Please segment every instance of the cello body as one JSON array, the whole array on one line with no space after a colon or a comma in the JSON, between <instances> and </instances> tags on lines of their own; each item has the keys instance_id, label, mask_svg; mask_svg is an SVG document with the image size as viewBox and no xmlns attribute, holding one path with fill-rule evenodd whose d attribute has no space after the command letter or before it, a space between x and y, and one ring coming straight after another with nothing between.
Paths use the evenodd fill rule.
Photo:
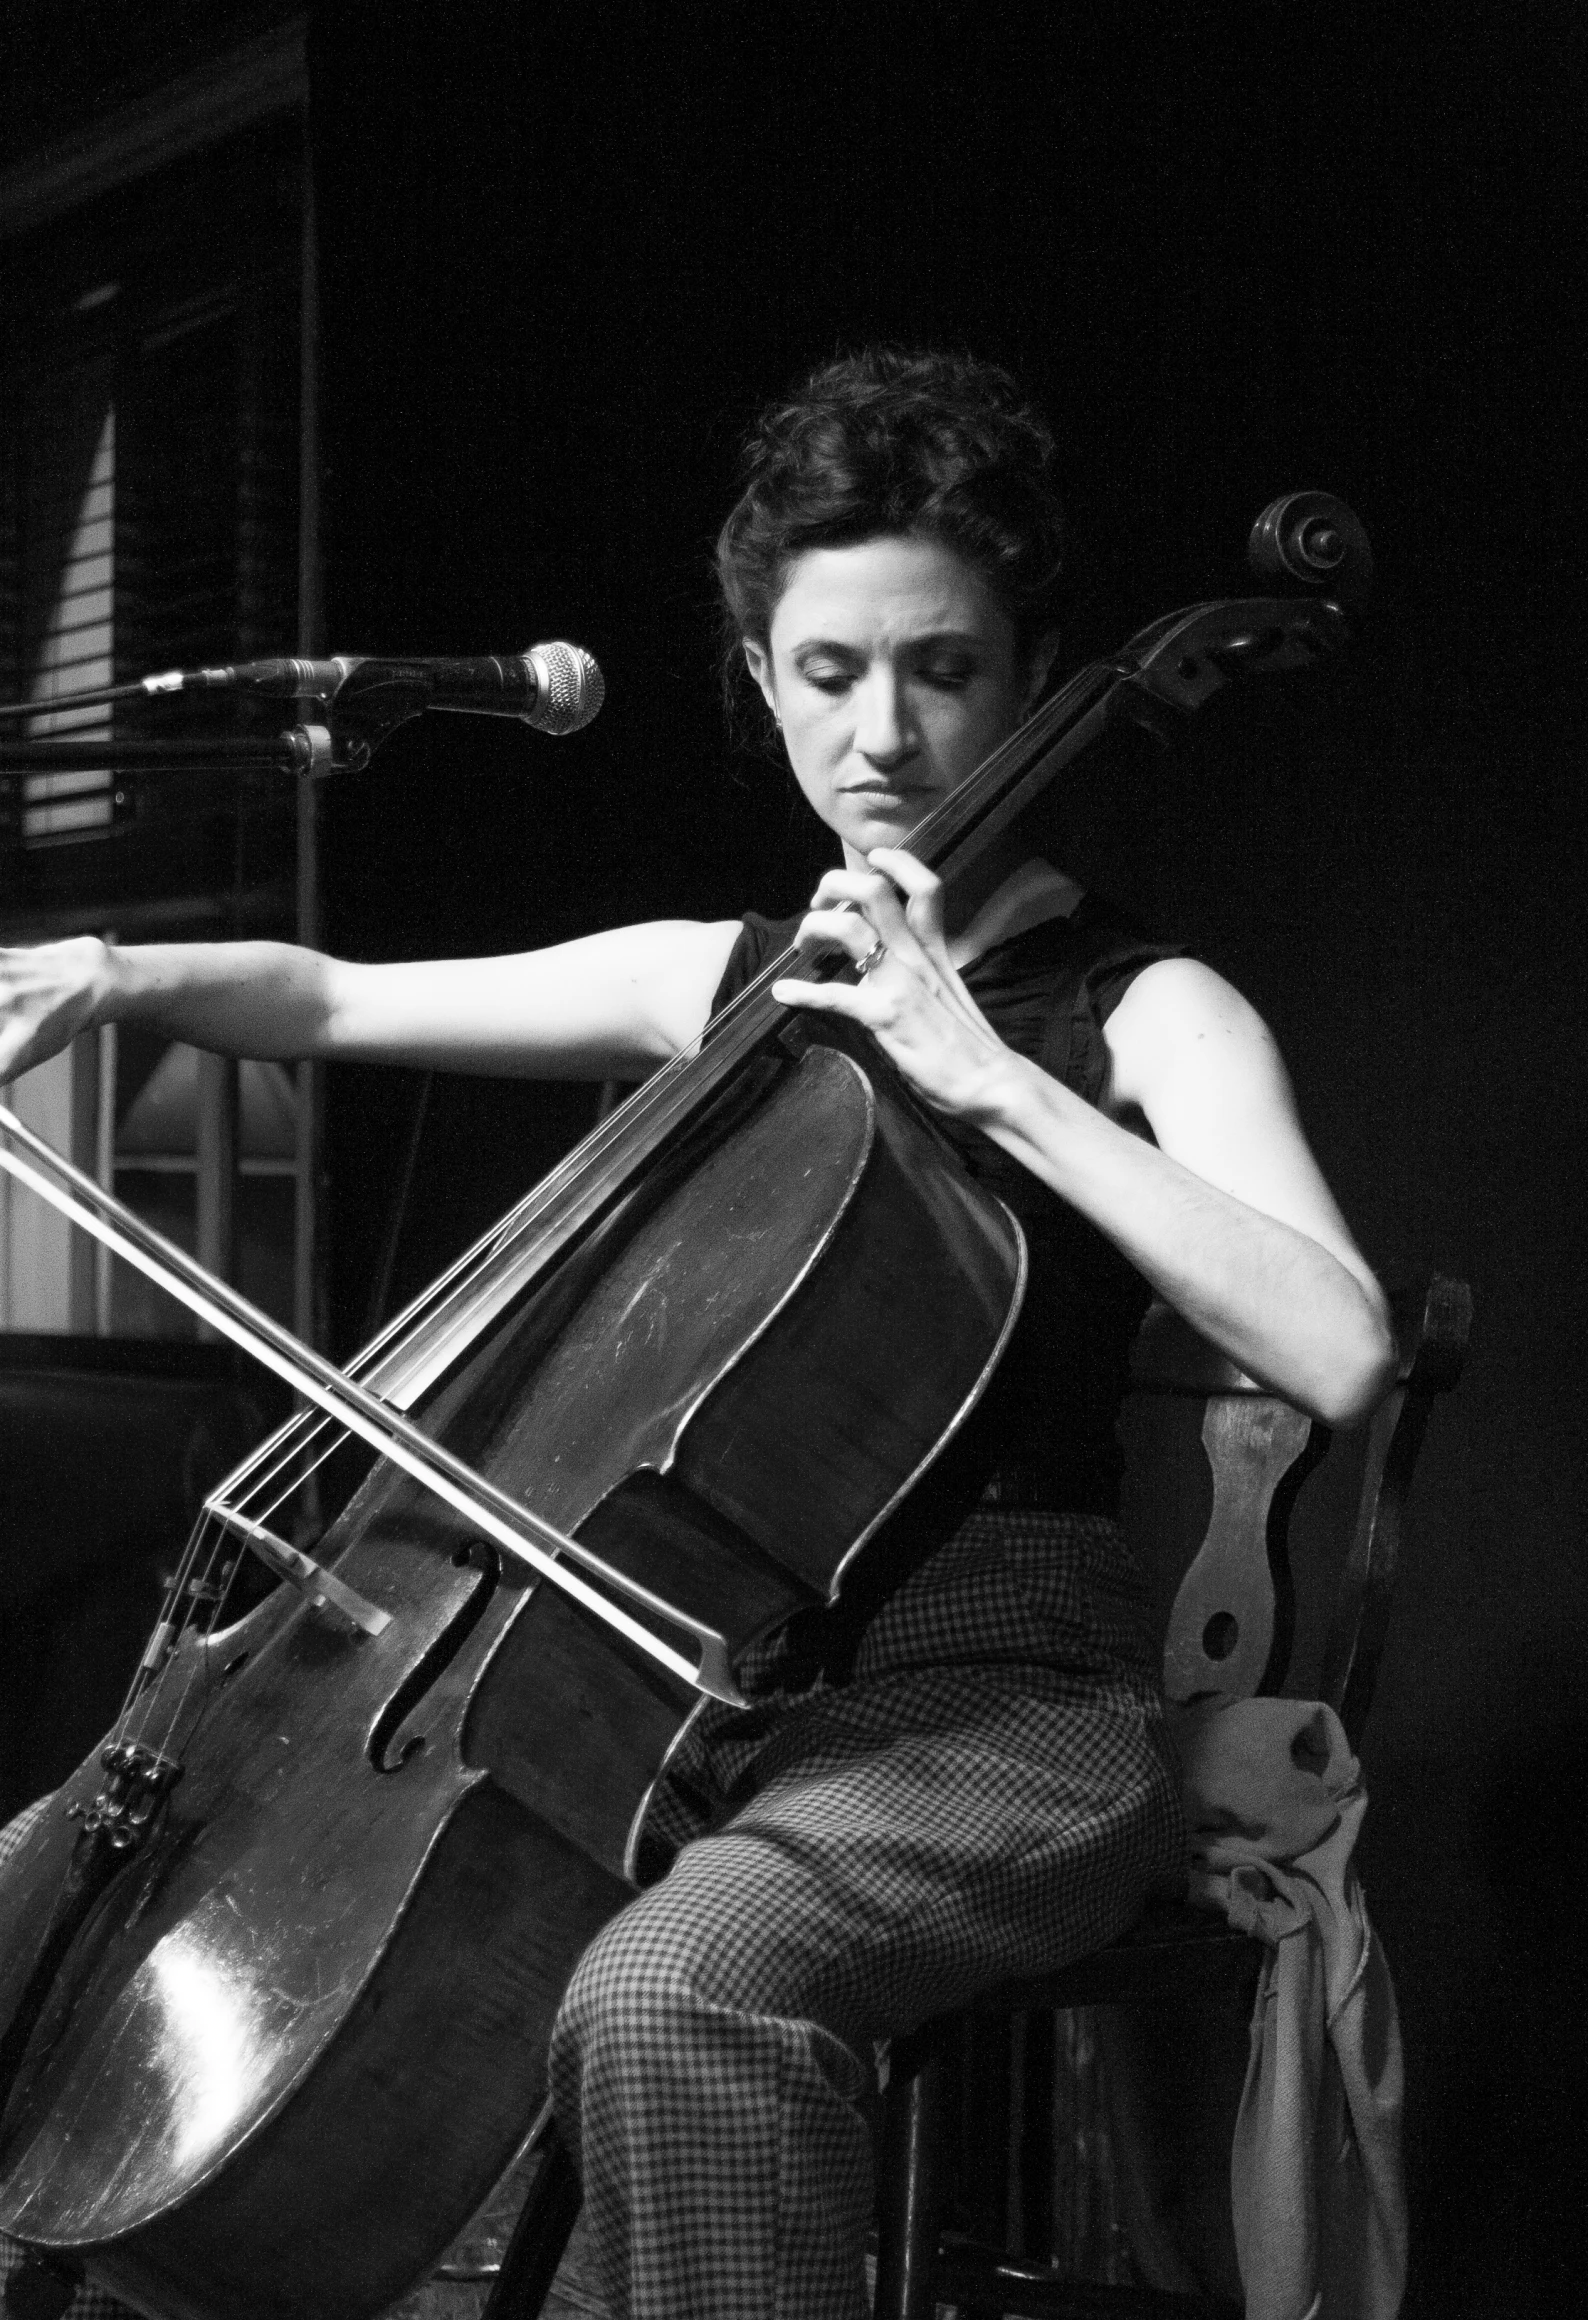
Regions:
<instances>
[{"instance_id":1,"label":"cello body","mask_svg":"<svg viewBox=\"0 0 1588 2320\"><path fill-rule=\"evenodd\" d=\"M168 1746L185 1767L147 1839L98 1900L55 1974L0 2115L0 2226L166 2320L365 2320L421 2278L491 2190L544 2106L547 2034L577 1956L627 1896L630 1848L646 1798L697 1696L597 1618L504 1557L394 1470L377 1466L318 1550L391 1624L377 1637L351 1632L285 1587L227 1628L182 1639L168 1676L179 1708ZM757 1093L505 1316L423 1408L423 1424L522 1502L742 1648L792 1612L836 1597L872 1534L972 1408L1013 1326L1025 1275L1020 1232L874 1056L838 1035L796 1040L797 1059L761 1065ZM0 2026L12 2018L38 1955L100 1768L94 1759L68 1783L0 1887Z\"/></svg>"}]
</instances>

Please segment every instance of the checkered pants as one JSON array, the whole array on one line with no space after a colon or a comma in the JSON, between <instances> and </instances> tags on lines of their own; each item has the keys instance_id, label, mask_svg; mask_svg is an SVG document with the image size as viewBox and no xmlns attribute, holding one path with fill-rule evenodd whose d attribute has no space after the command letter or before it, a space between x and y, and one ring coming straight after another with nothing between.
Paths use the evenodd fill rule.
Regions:
<instances>
[{"instance_id":1,"label":"checkered pants","mask_svg":"<svg viewBox=\"0 0 1588 2320\"><path fill-rule=\"evenodd\" d=\"M759 1699L744 1713L704 1708L680 1748L651 1820L678 1849L669 1869L598 1936L573 1976L552 2041L552 2099L585 2183L586 2261L612 2320L855 2320L866 2311L863 2252L872 2203L868 2119L872 2046L1010 1976L1047 1970L1119 1932L1138 1911L1148 1880L1178 1862L1184 1844L1176 1790L1132 1574L1116 1526L1095 1517L980 1512L932 1558L871 1623L847 1685ZM776 1651L746 1682L776 1673Z\"/></svg>"}]
</instances>

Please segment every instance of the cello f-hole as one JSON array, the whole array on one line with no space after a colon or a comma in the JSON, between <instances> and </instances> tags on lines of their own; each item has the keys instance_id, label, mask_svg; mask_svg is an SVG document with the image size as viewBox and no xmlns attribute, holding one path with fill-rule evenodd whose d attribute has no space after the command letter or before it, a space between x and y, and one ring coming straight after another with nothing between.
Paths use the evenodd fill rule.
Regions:
<instances>
[{"instance_id":1,"label":"cello f-hole","mask_svg":"<svg viewBox=\"0 0 1588 2320\"><path fill-rule=\"evenodd\" d=\"M425 1652L412 1665L375 1720L368 1736L367 1755L375 1771L384 1774L397 1772L426 1746L424 1734L403 1730L424 1698L464 1647L497 1592L498 1560L490 1549L464 1542L449 1554L448 1561L459 1569L473 1568L478 1581Z\"/></svg>"}]
</instances>

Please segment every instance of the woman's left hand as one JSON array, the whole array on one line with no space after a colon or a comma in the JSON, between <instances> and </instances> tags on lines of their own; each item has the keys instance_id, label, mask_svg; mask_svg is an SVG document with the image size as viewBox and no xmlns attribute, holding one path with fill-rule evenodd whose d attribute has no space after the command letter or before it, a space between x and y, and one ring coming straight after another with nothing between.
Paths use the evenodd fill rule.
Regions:
<instances>
[{"instance_id":1,"label":"woman's left hand","mask_svg":"<svg viewBox=\"0 0 1588 2320\"><path fill-rule=\"evenodd\" d=\"M795 940L802 953L812 956L839 950L863 970L858 984L779 980L771 993L781 1004L845 1016L867 1028L918 1093L935 1109L975 1119L996 1110L999 1090L1019 1061L986 1022L950 958L944 931L941 881L909 853L894 847L872 850L867 871L835 870L825 874Z\"/></svg>"}]
</instances>

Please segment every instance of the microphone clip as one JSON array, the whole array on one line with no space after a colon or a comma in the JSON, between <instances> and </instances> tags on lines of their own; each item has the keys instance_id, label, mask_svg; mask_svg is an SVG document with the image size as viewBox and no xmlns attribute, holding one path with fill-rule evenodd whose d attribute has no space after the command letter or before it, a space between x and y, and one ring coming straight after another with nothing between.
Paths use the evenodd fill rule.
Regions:
<instances>
[{"instance_id":1,"label":"microphone clip","mask_svg":"<svg viewBox=\"0 0 1588 2320\"><path fill-rule=\"evenodd\" d=\"M423 677L374 658L353 662L332 696L320 705L325 727L338 747L337 770L362 771L378 748L402 725L422 715L430 703L430 689ZM334 770L329 765L310 769L316 772Z\"/></svg>"}]
</instances>

